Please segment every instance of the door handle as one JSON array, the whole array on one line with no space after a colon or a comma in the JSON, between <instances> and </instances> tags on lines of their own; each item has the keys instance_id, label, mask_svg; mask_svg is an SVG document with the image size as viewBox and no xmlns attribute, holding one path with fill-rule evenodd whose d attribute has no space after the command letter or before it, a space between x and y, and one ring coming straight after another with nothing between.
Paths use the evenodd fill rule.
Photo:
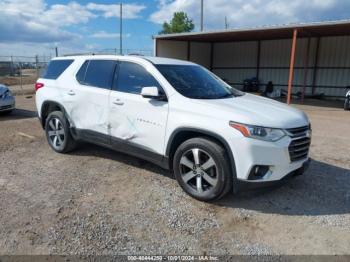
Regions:
<instances>
[{"instance_id":1,"label":"door handle","mask_svg":"<svg viewBox=\"0 0 350 262\"><path fill-rule=\"evenodd\" d=\"M124 105L124 102L119 99L115 99L117 100L113 101L113 104L121 106L122 105Z\"/></svg>"},{"instance_id":2,"label":"door handle","mask_svg":"<svg viewBox=\"0 0 350 262\"><path fill-rule=\"evenodd\" d=\"M76 93L72 90L71 89L68 93L68 95L74 96L75 94Z\"/></svg>"}]
</instances>

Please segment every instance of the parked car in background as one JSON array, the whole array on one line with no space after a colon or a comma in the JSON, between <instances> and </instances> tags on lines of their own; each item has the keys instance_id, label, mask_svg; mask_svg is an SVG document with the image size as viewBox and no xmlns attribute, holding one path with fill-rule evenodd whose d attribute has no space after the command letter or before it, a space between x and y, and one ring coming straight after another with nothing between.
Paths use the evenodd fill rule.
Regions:
<instances>
[{"instance_id":1,"label":"parked car in background","mask_svg":"<svg viewBox=\"0 0 350 262\"><path fill-rule=\"evenodd\" d=\"M344 110L350 110L350 90L349 90L346 95L344 105Z\"/></svg>"},{"instance_id":2,"label":"parked car in background","mask_svg":"<svg viewBox=\"0 0 350 262\"><path fill-rule=\"evenodd\" d=\"M15 99L8 87L4 85L0 84L0 113L11 113L15 108Z\"/></svg>"},{"instance_id":3,"label":"parked car in background","mask_svg":"<svg viewBox=\"0 0 350 262\"><path fill-rule=\"evenodd\" d=\"M0 61L0 76L15 76L20 74L19 65L8 61Z\"/></svg>"},{"instance_id":4,"label":"parked car in background","mask_svg":"<svg viewBox=\"0 0 350 262\"><path fill-rule=\"evenodd\" d=\"M36 83L36 104L41 123L46 133L48 143L57 153L65 153L74 149L77 141L86 141L127 153L147 160L174 171L176 179L185 192L197 199L207 201L221 198L229 192L236 192L240 186L245 185L249 187L269 186L289 177L302 174L309 163L309 149L311 141L311 129L309 119L302 111L272 100L241 92L231 87L207 69L190 62L164 58L125 56L75 56L55 59L51 61L45 74Z\"/></svg>"}]
</instances>

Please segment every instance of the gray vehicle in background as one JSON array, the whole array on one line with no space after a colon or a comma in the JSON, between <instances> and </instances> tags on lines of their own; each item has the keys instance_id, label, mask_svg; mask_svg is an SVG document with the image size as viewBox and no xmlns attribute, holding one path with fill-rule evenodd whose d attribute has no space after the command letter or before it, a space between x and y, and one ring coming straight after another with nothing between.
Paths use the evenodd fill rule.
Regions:
<instances>
[{"instance_id":1,"label":"gray vehicle in background","mask_svg":"<svg viewBox=\"0 0 350 262\"><path fill-rule=\"evenodd\" d=\"M0 84L0 113L8 113L12 112L15 108L15 99L8 87L4 85Z\"/></svg>"},{"instance_id":2,"label":"gray vehicle in background","mask_svg":"<svg viewBox=\"0 0 350 262\"><path fill-rule=\"evenodd\" d=\"M344 106L344 110L350 110L350 90L349 90L346 95Z\"/></svg>"}]
</instances>

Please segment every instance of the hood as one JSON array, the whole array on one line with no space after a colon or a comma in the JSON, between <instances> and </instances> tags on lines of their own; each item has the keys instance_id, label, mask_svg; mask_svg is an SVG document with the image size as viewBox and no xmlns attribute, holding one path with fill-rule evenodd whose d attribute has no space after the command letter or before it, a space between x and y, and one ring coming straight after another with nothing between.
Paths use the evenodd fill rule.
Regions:
<instances>
[{"instance_id":1,"label":"hood","mask_svg":"<svg viewBox=\"0 0 350 262\"><path fill-rule=\"evenodd\" d=\"M1 85L0 83L0 95L2 95L7 91L9 90L8 87L4 86L6 85Z\"/></svg>"},{"instance_id":2,"label":"hood","mask_svg":"<svg viewBox=\"0 0 350 262\"><path fill-rule=\"evenodd\" d=\"M275 128L292 128L309 125L309 121L308 118L304 112L300 110L274 100L250 94L245 94L243 96L225 99L207 100L196 100L207 108L214 109L209 111L218 114L217 110L220 110L220 115L224 116L228 120L246 124Z\"/></svg>"}]
</instances>

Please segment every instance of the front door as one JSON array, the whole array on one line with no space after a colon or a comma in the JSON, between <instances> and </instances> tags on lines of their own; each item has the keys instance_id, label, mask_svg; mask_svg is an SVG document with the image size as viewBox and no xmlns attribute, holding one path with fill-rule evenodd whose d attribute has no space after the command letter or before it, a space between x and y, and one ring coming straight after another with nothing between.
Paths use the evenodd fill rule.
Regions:
<instances>
[{"instance_id":1,"label":"front door","mask_svg":"<svg viewBox=\"0 0 350 262\"><path fill-rule=\"evenodd\" d=\"M164 153L164 142L168 113L168 102L145 98L140 95L142 87L157 86L160 92L164 92L156 79L141 65L133 62L121 61L119 64L110 97L110 131L112 144L117 150L119 146L124 146L124 151L130 151L129 153L140 156L146 159L155 160L155 158L161 158Z\"/></svg>"}]
</instances>

